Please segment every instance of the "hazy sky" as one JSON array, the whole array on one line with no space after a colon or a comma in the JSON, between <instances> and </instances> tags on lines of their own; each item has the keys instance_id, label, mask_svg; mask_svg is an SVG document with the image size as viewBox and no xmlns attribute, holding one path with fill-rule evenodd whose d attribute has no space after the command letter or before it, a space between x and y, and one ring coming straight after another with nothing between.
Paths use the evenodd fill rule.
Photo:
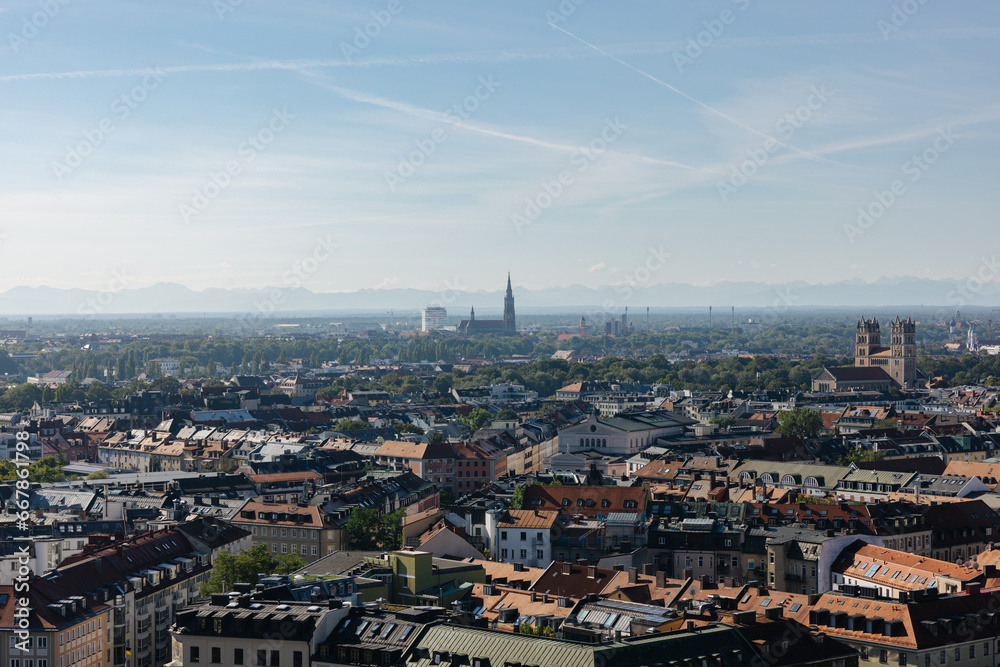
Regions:
<instances>
[{"instance_id":1,"label":"hazy sky","mask_svg":"<svg viewBox=\"0 0 1000 667\"><path fill-rule=\"evenodd\" d=\"M509 269L518 286L604 285L626 280L704 284L728 280L825 282L899 275L959 279L981 271L982 257L997 251L1000 5L988 0L686 1L508 0L504 2L183 0L128 2L98 0L12 0L0 10L0 155L0 290L23 284L102 289L123 272L128 288L171 280L195 289L299 284L319 292L382 286L481 289L501 288Z\"/></svg>"}]
</instances>

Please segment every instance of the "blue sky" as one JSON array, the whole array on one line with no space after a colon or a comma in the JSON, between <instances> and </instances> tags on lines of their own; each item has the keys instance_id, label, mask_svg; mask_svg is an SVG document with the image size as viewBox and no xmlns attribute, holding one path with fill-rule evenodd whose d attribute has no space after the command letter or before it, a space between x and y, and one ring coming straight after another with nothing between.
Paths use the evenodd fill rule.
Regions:
<instances>
[{"instance_id":1,"label":"blue sky","mask_svg":"<svg viewBox=\"0 0 1000 667\"><path fill-rule=\"evenodd\" d=\"M998 164L1000 6L992 2L769 1L631 2L332 2L35 0L7 2L0 12L0 147L5 158L0 165L0 289L27 284L102 289L124 271L130 288L171 280L196 289L300 284L317 292L378 287L496 289L510 271L518 286L607 285L627 280L708 284L729 280L826 282L905 275L959 279L976 273L984 253L995 252Z\"/></svg>"}]
</instances>

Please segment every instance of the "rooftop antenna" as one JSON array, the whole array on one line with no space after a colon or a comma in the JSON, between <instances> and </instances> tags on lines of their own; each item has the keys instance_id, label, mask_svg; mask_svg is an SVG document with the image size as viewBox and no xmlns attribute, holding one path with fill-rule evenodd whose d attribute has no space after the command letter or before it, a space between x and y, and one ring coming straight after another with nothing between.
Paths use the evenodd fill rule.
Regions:
<instances>
[{"instance_id":1,"label":"rooftop antenna","mask_svg":"<svg viewBox=\"0 0 1000 667\"><path fill-rule=\"evenodd\" d=\"M709 327L711 330L712 326L712 306L709 306Z\"/></svg>"},{"instance_id":2,"label":"rooftop antenna","mask_svg":"<svg viewBox=\"0 0 1000 667\"><path fill-rule=\"evenodd\" d=\"M733 306L731 307L732 311L732 325L735 329L735 307Z\"/></svg>"}]
</instances>

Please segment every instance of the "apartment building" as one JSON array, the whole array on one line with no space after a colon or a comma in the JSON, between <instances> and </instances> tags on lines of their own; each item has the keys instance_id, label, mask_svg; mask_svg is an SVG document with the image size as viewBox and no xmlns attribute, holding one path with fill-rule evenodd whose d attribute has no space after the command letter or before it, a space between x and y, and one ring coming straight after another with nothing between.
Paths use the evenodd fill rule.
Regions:
<instances>
[{"instance_id":1,"label":"apartment building","mask_svg":"<svg viewBox=\"0 0 1000 667\"><path fill-rule=\"evenodd\" d=\"M210 599L188 607L178 614L176 623L171 629L171 660L165 667L201 667L205 665L224 665L236 667L310 667L319 643L328 637L349 612L350 607L344 607L339 599L332 599L322 604L313 602L252 600L249 594L234 596L219 594Z\"/></svg>"},{"instance_id":2,"label":"apartment building","mask_svg":"<svg viewBox=\"0 0 1000 667\"><path fill-rule=\"evenodd\" d=\"M28 582L28 591L16 591L14 585L0 586L0 663L6 667L104 667L111 664L112 609L96 598L77 594L72 590L45 579L34 578ZM29 611L27 627L20 626L17 599L27 597ZM28 632L27 639L14 633L19 630Z\"/></svg>"},{"instance_id":3,"label":"apartment building","mask_svg":"<svg viewBox=\"0 0 1000 667\"><path fill-rule=\"evenodd\" d=\"M233 525L250 532L253 545L261 544L274 554L295 554L310 562L342 547L338 538L339 532L326 525L319 507L314 505L302 506L295 504L264 503L250 500L233 520Z\"/></svg>"}]
</instances>

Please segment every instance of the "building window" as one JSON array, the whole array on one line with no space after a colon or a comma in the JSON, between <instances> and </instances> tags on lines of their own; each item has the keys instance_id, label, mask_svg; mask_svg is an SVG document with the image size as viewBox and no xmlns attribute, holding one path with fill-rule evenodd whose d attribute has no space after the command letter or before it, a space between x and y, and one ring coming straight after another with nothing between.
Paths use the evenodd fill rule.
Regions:
<instances>
[{"instance_id":1,"label":"building window","mask_svg":"<svg viewBox=\"0 0 1000 667\"><path fill-rule=\"evenodd\" d=\"M974 659L976 657L975 652L975 646L970 644L969 649L969 657L970 659Z\"/></svg>"},{"instance_id":2,"label":"building window","mask_svg":"<svg viewBox=\"0 0 1000 667\"><path fill-rule=\"evenodd\" d=\"M865 661L868 661L869 652L869 648L866 646L862 646L860 649L861 659Z\"/></svg>"},{"instance_id":3,"label":"building window","mask_svg":"<svg viewBox=\"0 0 1000 667\"><path fill-rule=\"evenodd\" d=\"M944 665L947 664L947 653L945 650L941 650L943 651L940 651L939 662L940 665Z\"/></svg>"},{"instance_id":4,"label":"building window","mask_svg":"<svg viewBox=\"0 0 1000 667\"><path fill-rule=\"evenodd\" d=\"M984 642L983 647L983 655L987 657L990 653L990 643L988 642Z\"/></svg>"},{"instance_id":5,"label":"building window","mask_svg":"<svg viewBox=\"0 0 1000 667\"><path fill-rule=\"evenodd\" d=\"M527 558L527 550L525 549L521 549L520 552L520 558L523 560Z\"/></svg>"},{"instance_id":6,"label":"building window","mask_svg":"<svg viewBox=\"0 0 1000 667\"><path fill-rule=\"evenodd\" d=\"M955 648L954 651L954 658L956 662L960 661L961 659L961 648Z\"/></svg>"},{"instance_id":7,"label":"building window","mask_svg":"<svg viewBox=\"0 0 1000 667\"><path fill-rule=\"evenodd\" d=\"M221 663L221 647L211 647L211 662L215 664Z\"/></svg>"},{"instance_id":8,"label":"building window","mask_svg":"<svg viewBox=\"0 0 1000 667\"><path fill-rule=\"evenodd\" d=\"M256 663L257 667L266 667L266 653L267 653L265 649L258 649L256 655Z\"/></svg>"},{"instance_id":9,"label":"building window","mask_svg":"<svg viewBox=\"0 0 1000 667\"><path fill-rule=\"evenodd\" d=\"M501 531L501 539L503 540L507 540L507 531Z\"/></svg>"},{"instance_id":10,"label":"building window","mask_svg":"<svg viewBox=\"0 0 1000 667\"><path fill-rule=\"evenodd\" d=\"M885 649L881 649L880 652L879 662L883 664L887 664L888 662L888 651Z\"/></svg>"},{"instance_id":11,"label":"building window","mask_svg":"<svg viewBox=\"0 0 1000 667\"><path fill-rule=\"evenodd\" d=\"M522 531L520 534L520 540L522 541L526 541L526 532Z\"/></svg>"},{"instance_id":12,"label":"building window","mask_svg":"<svg viewBox=\"0 0 1000 667\"><path fill-rule=\"evenodd\" d=\"M270 655L271 659L270 663L271 667L278 667L280 664L280 650L271 650Z\"/></svg>"},{"instance_id":13,"label":"building window","mask_svg":"<svg viewBox=\"0 0 1000 667\"><path fill-rule=\"evenodd\" d=\"M539 560L543 560L544 558L544 552L542 549L538 549L536 554L536 558Z\"/></svg>"},{"instance_id":14,"label":"building window","mask_svg":"<svg viewBox=\"0 0 1000 667\"><path fill-rule=\"evenodd\" d=\"M193 663L199 662L200 658L200 650L198 646L191 646L189 654L189 661Z\"/></svg>"},{"instance_id":15,"label":"building window","mask_svg":"<svg viewBox=\"0 0 1000 667\"><path fill-rule=\"evenodd\" d=\"M293 651L293 667L303 667L303 660L301 651Z\"/></svg>"},{"instance_id":16,"label":"building window","mask_svg":"<svg viewBox=\"0 0 1000 667\"><path fill-rule=\"evenodd\" d=\"M769 554L769 564L774 564L775 560L774 553L772 552L770 553Z\"/></svg>"},{"instance_id":17,"label":"building window","mask_svg":"<svg viewBox=\"0 0 1000 667\"><path fill-rule=\"evenodd\" d=\"M907 653L903 652L899 652L898 663L900 667L907 667Z\"/></svg>"},{"instance_id":18,"label":"building window","mask_svg":"<svg viewBox=\"0 0 1000 667\"><path fill-rule=\"evenodd\" d=\"M42 636L37 638L37 647L40 649L47 649L47 637Z\"/></svg>"},{"instance_id":19,"label":"building window","mask_svg":"<svg viewBox=\"0 0 1000 667\"><path fill-rule=\"evenodd\" d=\"M928 654L925 654L924 663L924 667L932 667L932 659L930 653L926 653Z\"/></svg>"},{"instance_id":20,"label":"building window","mask_svg":"<svg viewBox=\"0 0 1000 667\"><path fill-rule=\"evenodd\" d=\"M244 654L242 648L234 648L233 661L234 665L244 665Z\"/></svg>"}]
</instances>

